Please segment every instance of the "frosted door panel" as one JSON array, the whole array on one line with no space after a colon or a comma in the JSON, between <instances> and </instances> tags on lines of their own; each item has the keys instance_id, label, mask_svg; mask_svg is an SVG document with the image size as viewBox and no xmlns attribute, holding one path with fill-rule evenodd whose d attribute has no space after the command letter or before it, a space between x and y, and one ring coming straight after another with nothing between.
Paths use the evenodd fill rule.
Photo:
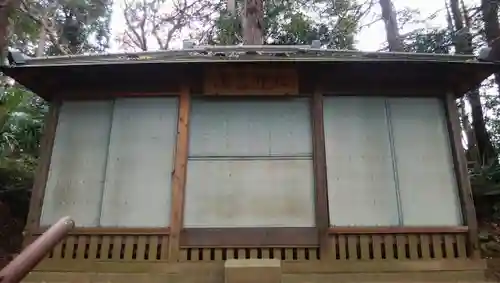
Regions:
<instances>
[{"instance_id":1,"label":"frosted door panel","mask_svg":"<svg viewBox=\"0 0 500 283\"><path fill-rule=\"evenodd\" d=\"M311 132L309 104L307 99L296 99L284 101L215 101L193 100L190 124L190 156L299 156L310 156L312 152Z\"/></svg>"},{"instance_id":2,"label":"frosted door panel","mask_svg":"<svg viewBox=\"0 0 500 283\"><path fill-rule=\"evenodd\" d=\"M186 228L203 227L314 227L314 195L313 191L312 162L308 160L246 160L240 161L214 160L210 161L190 160L188 168L185 217L184 224Z\"/></svg>"},{"instance_id":3,"label":"frosted door panel","mask_svg":"<svg viewBox=\"0 0 500 283\"><path fill-rule=\"evenodd\" d=\"M312 167L312 143L309 100L300 98L274 101L264 100L215 101L193 100L190 124L190 136L184 224L187 227L314 227L314 197Z\"/></svg>"},{"instance_id":4,"label":"frosted door panel","mask_svg":"<svg viewBox=\"0 0 500 283\"><path fill-rule=\"evenodd\" d=\"M443 106L437 98L395 98L389 100L394 139L394 145L396 156L399 187L401 197L403 224L408 225L428 226L433 225L461 225L461 219L457 191L457 185L453 170L452 159Z\"/></svg>"},{"instance_id":5,"label":"frosted door panel","mask_svg":"<svg viewBox=\"0 0 500 283\"><path fill-rule=\"evenodd\" d=\"M398 225L398 210L392 158L389 137L388 122L386 118L385 103L384 98L350 97L324 97L324 122L328 186L329 209L330 223L334 226L383 226Z\"/></svg>"},{"instance_id":6,"label":"frosted door panel","mask_svg":"<svg viewBox=\"0 0 500 283\"><path fill-rule=\"evenodd\" d=\"M99 221L107 153L112 110L112 101L106 101L92 102L65 102L61 105L48 178L46 186L41 216L41 225L51 225L63 216L71 216L78 226L99 226Z\"/></svg>"},{"instance_id":7,"label":"frosted door panel","mask_svg":"<svg viewBox=\"0 0 500 283\"><path fill-rule=\"evenodd\" d=\"M177 126L177 98L166 98L142 98L118 99L115 103L107 168L107 174L104 192L101 222L101 226L138 227L167 227L170 221L171 183L171 176Z\"/></svg>"}]
</instances>

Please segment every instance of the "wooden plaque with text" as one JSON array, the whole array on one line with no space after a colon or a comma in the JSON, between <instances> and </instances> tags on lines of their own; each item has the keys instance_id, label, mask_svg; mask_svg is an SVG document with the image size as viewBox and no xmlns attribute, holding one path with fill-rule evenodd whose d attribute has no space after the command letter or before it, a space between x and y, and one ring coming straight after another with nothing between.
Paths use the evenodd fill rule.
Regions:
<instances>
[{"instance_id":1,"label":"wooden plaque with text","mask_svg":"<svg viewBox=\"0 0 500 283\"><path fill-rule=\"evenodd\" d=\"M294 95L298 95L299 87L297 70L293 67L281 66L261 66L234 64L233 66L229 65L219 66L210 66L205 68L204 75L203 91L205 95Z\"/></svg>"}]
</instances>

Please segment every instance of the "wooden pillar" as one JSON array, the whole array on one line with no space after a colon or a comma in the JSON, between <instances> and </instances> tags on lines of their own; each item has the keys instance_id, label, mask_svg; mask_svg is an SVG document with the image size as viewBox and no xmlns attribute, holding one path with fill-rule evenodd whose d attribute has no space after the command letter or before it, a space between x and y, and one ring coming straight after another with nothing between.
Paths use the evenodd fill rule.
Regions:
<instances>
[{"instance_id":1,"label":"wooden pillar","mask_svg":"<svg viewBox=\"0 0 500 283\"><path fill-rule=\"evenodd\" d=\"M313 162L314 178L315 182L314 186L315 192L315 220L318 233L320 248L320 255L322 259L332 256L332 250L330 247L328 236L329 222L328 199L326 168L325 143L324 136L323 95L321 91L316 90L312 96L311 107L313 149Z\"/></svg>"},{"instance_id":2,"label":"wooden pillar","mask_svg":"<svg viewBox=\"0 0 500 283\"><path fill-rule=\"evenodd\" d=\"M468 173L466 157L462 142L462 129L460 125L460 121L454 93L451 92L446 94L445 104L448 123L448 129L450 137L450 142L452 151L455 173L458 185L462 212L465 222L468 227L468 248L469 256L476 258L480 257L479 241L478 236L478 227L475 208L472 193L471 186Z\"/></svg>"},{"instance_id":3,"label":"wooden pillar","mask_svg":"<svg viewBox=\"0 0 500 283\"><path fill-rule=\"evenodd\" d=\"M180 235L183 224L184 202L187 165L188 154L189 132L190 97L190 90L188 86L182 86L179 98L179 109L176 147L174 168L172 178L171 188L172 192L171 203L172 203L171 212L169 246L168 257L170 261L176 261L179 259L180 241Z\"/></svg>"},{"instance_id":4,"label":"wooden pillar","mask_svg":"<svg viewBox=\"0 0 500 283\"><path fill-rule=\"evenodd\" d=\"M45 189L49 171L54 142L61 103L57 101L50 105L49 111L46 115L45 119L43 135L40 145L40 157L35 174L30 200L30 204L25 231L24 246L30 242L32 237L33 232L39 228L42 207Z\"/></svg>"}]
</instances>

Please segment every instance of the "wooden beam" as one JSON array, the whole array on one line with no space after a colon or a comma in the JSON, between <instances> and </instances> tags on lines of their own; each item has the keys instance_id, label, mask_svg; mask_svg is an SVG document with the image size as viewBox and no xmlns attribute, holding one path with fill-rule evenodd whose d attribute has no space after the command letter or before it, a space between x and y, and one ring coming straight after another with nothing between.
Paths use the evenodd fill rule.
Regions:
<instances>
[{"instance_id":1,"label":"wooden beam","mask_svg":"<svg viewBox=\"0 0 500 283\"><path fill-rule=\"evenodd\" d=\"M179 110L176 147L174 168L173 173L171 187L172 193L171 204L170 237L169 241L168 254L170 261L177 261L179 257L179 253L180 233L182 228L184 208L184 201L186 177L188 155L189 133L190 97L190 88L186 85L181 88L179 103Z\"/></svg>"},{"instance_id":2,"label":"wooden beam","mask_svg":"<svg viewBox=\"0 0 500 283\"><path fill-rule=\"evenodd\" d=\"M256 248L269 247L317 247L318 243L317 232L315 228L287 227L274 227L270 228L187 228L182 230L181 247L195 247L199 248L204 247L237 247L248 248L252 247Z\"/></svg>"},{"instance_id":3,"label":"wooden beam","mask_svg":"<svg viewBox=\"0 0 500 283\"><path fill-rule=\"evenodd\" d=\"M52 153L56 131L58 120L59 112L61 105L60 101L55 101L50 105L49 112L46 114L44 126L44 131L40 146L40 157L35 174L30 201L30 205L25 230L26 231L25 244L30 241L30 238L33 232L39 228L40 219L44 195L48 174L50 167Z\"/></svg>"},{"instance_id":4,"label":"wooden beam","mask_svg":"<svg viewBox=\"0 0 500 283\"><path fill-rule=\"evenodd\" d=\"M456 103L456 96L452 93L446 93L445 105L451 146L455 173L459 189L459 193L462 211L465 223L468 227L468 251L471 257L477 258L480 257L479 241L478 236L478 226L470 181L469 178L465 153L462 143L462 130L460 123L459 115Z\"/></svg>"},{"instance_id":5,"label":"wooden beam","mask_svg":"<svg viewBox=\"0 0 500 283\"><path fill-rule=\"evenodd\" d=\"M137 236L150 235L170 235L170 228L127 228L105 227L83 227L81 228L75 228L68 233L70 235L107 235L128 236L139 235ZM37 236L45 232L49 227L41 227L32 233Z\"/></svg>"},{"instance_id":6,"label":"wooden beam","mask_svg":"<svg viewBox=\"0 0 500 283\"><path fill-rule=\"evenodd\" d=\"M313 149L313 166L314 176L315 206L315 220L318 233L320 248L320 254L322 258L327 258L332 255L332 250L330 247L328 235L329 223L328 193L327 188L326 154L325 149L323 111L323 93L319 90L315 90L311 102L311 110Z\"/></svg>"},{"instance_id":7,"label":"wooden beam","mask_svg":"<svg viewBox=\"0 0 500 283\"><path fill-rule=\"evenodd\" d=\"M364 235L369 234L416 234L439 233L448 234L467 233L469 229L467 226L433 227L385 227L381 226L379 227L330 227L328 230L329 234L360 234Z\"/></svg>"}]
</instances>

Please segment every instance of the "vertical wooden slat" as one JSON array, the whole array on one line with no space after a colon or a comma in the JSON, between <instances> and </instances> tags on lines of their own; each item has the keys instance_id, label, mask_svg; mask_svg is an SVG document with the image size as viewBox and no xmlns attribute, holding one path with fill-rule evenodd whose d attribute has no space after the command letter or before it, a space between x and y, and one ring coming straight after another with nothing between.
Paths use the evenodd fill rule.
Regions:
<instances>
[{"instance_id":1,"label":"vertical wooden slat","mask_svg":"<svg viewBox=\"0 0 500 283\"><path fill-rule=\"evenodd\" d=\"M119 236L117 235L113 237L113 243L112 256L112 260L120 260L121 256L122 246L122 236Z\"/></svg>"},{"instance_id":2,"label":"vertical wooden slat","mask_svg":"<svg viewBox=\"0 0 500 283\"><path fill-rule=\"evenodd\" d=\"M158 252L158 245L159 243L158 236L150 236L149 239L149 247L148 256L148 260L153 261L157 260Z\"/></svg>"},{"instance_id":3,"label":"vertical wooden slat","mask_svg":"<svg viewBox=\"0 0 500 283\"><path fill-rule=\"evenodd\" d=\"M251 249L250 252L250 258L257 259L258 257L258 249Z\"/></svg>"},{"instance_id":4,"label":"vertical wooden slat","mask_svg":"<svg viewBox=\"0 0 500 283\"><path fill-rule=\"evenodd\" d=\"M125 260L132 260L133 258L133 251L135 243L135 236L126 236L125 239L124 259Z\"/></svg>"},{"instance_id":5,"label":"vertical wooden slat","mask_svg":"<svg viewBox=\"0 0 500 283\"><path fill-rule=\"evenodd\" d=\"M431 236L434 255L434 257L437 259L441 259L443 258L442 243L442 235L438 234Z\"/></svg>"},{"instance_id":6,"label":"vertical wooden slat","mask_svg":"<svg viewBox=\"0 0 500 283\"><path fill-rule=\"evenodd\" d=\"M79 259L84 259L85 257L87 241L88 237L85 235L79 235L77 239L77 245L76 258Z\"/></svg>"},{"instance_id":7,"label":"vertical wooden slat","mask_svg":"<svg viewBox=\"0 0 500 283\"><path fill-rule=\"evenodd\" d=\"M199 257L200 249L198 248L191 248L190 251L190 261L199 261Z\"/></svg>"},{"instance_id":8,"label":"vertical wooden slat","mask_svg":"<svg viewBox=\"0 0 500 283\"><path fill-rule=\"evenodd\" d=\"M211 249L209 248L203 248L202 253L202 260L205 261L210 261L211 259Z\"/></svg>"},{"instance_id":9,"label":"vertical wooden slat","mask_svg":"<svg viewBox=\"0 0 500 283\"><path fill-rule=\"evenodd\" d=\"M479 258L480 254L478 232L478 227L475 208L472 193L467 167L467 163L464 149L462 143L462 128L461 130L459 115L456 103L456 96L451 92L446 94L445 104L448 123L448 128L451 144L455 172L458 183L461 206L463 211L465 212L464 219L468 227L468 247L471 252L471 256L475 258Z\"/></svg>"},{"instance_id":10,"label":"vertical wooden slat","mask_svg":"<svg viewBox=\"0 0 500 283\"><path fill-rule=\"evenodd\" d=\"M422 259L431 259L430 250L430 245L431 241L430 239L430 235L424 234L420 236L421 249L422 255Z\"/></svg>"},{"instance_id":11,"label":"vertical wooden slat","mask_svg":"<svg viewBox=\"0 0 500 283\"><path fill-rule=\"evenodd\" d=\"M393 235L385 235L384 238L385 253L386 259L394 259L394 240Z\"/></svg>"},{"instance_id":12,"label":"vertical wooden slat","mask_svg":"<svg viewBox=\"0 0 500 283\"><path fill-rule=\"evenodd\" d=\"M181 251L180 249L179 260L180 261L187 261L188 259L188 250L186 249L182 249Z\"/></svg>"},{"instance_id":13,"label":"vertical wooden slat","mask_svg":"<svg viewBox=\"0 0 500 283\"><path fill-rule=\"evenodd\" d=\"M382 259L382 246L383 240L382 236L378 235L376 235L372 236L373 255L374 259L378 260Z\"/></svg>"},{"instance_id":14,"label":"vertical wooden slat","mask_svg":"<svg viewBox=\"0 0 500 283\"><path fill-rule=\"evenodd\" d=\"M445 234L444 236L445 250L446 258L449 259L455 258L455 251L454 247L455 239L456 241L455 235L451 234Z\"/></svg>"},{"instance_id":15,"label":"vertical wooden slat","mask_svg":"<svg viewBox=\"0 0 500 283\"><path fill-rule=\"evenodd\" d=\"M411 235L408 235L409 255L411 260L418 259L419 257L419 252L418 254L419 244L419 240L418 235L413 234L409 234Z\"/></svg>"},{"instance_id":16,"label":"vertical wooden slat","mask_svg":"<svg viewBox=\"0 0 500 283\"><path fill-rule=\"evenodd\" d=\"M370 236L366 235L361 235L360 238L361 259L362 260L370 260Z\"/></svg>"},{"instance_id":17,"label":"vertical wooden slat","mask_svg":"<svg viewBox=\"0 0 500 283\"><path fill-rule=\"evenodd\" d=\"M219 261L223 260L223 250L218 248L214 250L214 260Z\"/></svg>"},{"instance_id":18,"label":"vertical wooden slat","mask_svg":"<svg viewBox=\"0 0 500 283\"><path fill-rule=\"evenodd\" d=\"M282 252L280 248L274 248L273 251L273 255L275 259L280 259L281 261L282 257Z\"/></svg>"},{"instance_id":19,"label":"vertical wooden slat","mask_svg":"<svg viewBox=\"0 0 500 283\"><path fill-rule=\"evenodd\" d=\"M329 239L330 241L330 246L331 252L328 254L332 260L336 260L338 252L337 251L337 247L339 243L338 242L337 235L331 235Z\"/></svg>"},{"instance_id":20,"label":"vertical wooden slat","mask_svg":"<svg viewBox=\"0 0 500 283\"><path fill-rule=\"evenodd\" d=\"M165 235L163 235L161 239L161 254L160 259L162 260L166 260L168 259L169 243L169 236Z\"/></svg>"},{"instance_id":21,"label":"vertical wooden slat","mask_svg":"<svg viewBox=\"0 0 500 283\"><path fill-rule=\"evenodd\" d=\"M358 259L357 246L358 240L358 236L356 235L348 235L347 238L348 255L348 259L351 260L356 260Z\"/></svg>"},{"instance_id":22,"label":"vertical wooden slat","mask_svg":"<svg viewBox=\"0 0 500 283\"><path fill-rule=\"evenodd\" d=\"M76 240L74 236L70 235L72 236L68 236L66 242L64 254L64 258L69 259L73 258L74 251L75 245Z\"/></svg>"},{"instance_id":23,"label":"vertical wooden slat","mask_svg":"<svg viewBox=\"0 0 500 283\"><path fill-rule=\"evenodd\" d=\"M237 253L238 259L245 259L246 257L246 253L245 249L237 249Z\"/></svg>"},{"instance_id":24,"label":"vertical wooden slat","mask_svg":"<svg viewBox=\"0 0 500 283\"><path fill-rule=\"evenodd\" d=\"M306 260L306 249L304 248L298 248L297 251L297 260L303 261Z\"/></svg>"},{"instance_id":25,"label":"vertical wooden slat","mask_svg":"<svg viewBox=\"0 0 500 283\"><path fill-rule=\"evenodd\" d=\"M266 259L270 258L270 249L268 248L262 248L262 258L266 258Z\"/></svg>"},{"instance_id":26,"label":"vertical wooden slat","mask_svg":"<svg viewBox=\"0 0 500 283\"><path fill-rule=\"evenodd\" d=\"M31 237L35 231L39 227L41 212L45 190L51 159L58 120L59 112L61 105L60 101L54 101L50 106L49 111L46 116L44 124L44 131L40 146L40 158L35 173L28 215L25 229L26 233L25 240ZM27 243L23 243L23 247L27 245Z\"/></svg>"},{"instance_id":27,"label":"vertical wooden slat","mask_svg":"<svg viewBox=\"0 0 500 283\"><path fill-rule=\"evenodd\" d=\"M66 240L63 240L55 246L52 253L53 255L52 259L60 259L62 254L63 245L65 245Z\"/></svg>"},{"instance_id":28,"label":"vertical wooden slat","mask_svg":"<svg viewBox=\"0 0 500 283\"><path fill-rule=\"evenodd\" d=\"M467 256L467 252L466 247L467 245L466 240L466 236L462 234L458 234L456 235L457 247L458 257L461 258L466 258Z\"/></svg>"},{"instance_id":29,"label":"vertical wooden slat","mask_svg":"<svg viewBox=\"0 0 500 283\"><path fill-rule=\"evenodd\" d=\"M184 208L184 202L186 175L188 154L189 132L190 93L189 88L186 84L181 90L179 102L179 111L175 157L171 188L172 192L172 200L169 243L169 251L168 253L170 261L175 261L179 258L180 233L182 228Z\"/></svg>"},{"instance_id":30,"label":"vertical wooden slat","mask_svg":"<svg viewBox=\"0 0 500 283\"><path fill-rule=\"evenodd\" d=\"M227 248L229 249L226 249L226 258L229 259L234 259L234 256L235 250L231 248Z\"/></svg>"},{"instance_id":31,"label":"vertical wooden slat","mask_svg":"<svg viewBox=\"0 0 500 283\"><path fill-rule=\"evenodd\" d=\"M101 260L108 259L109 259L109 251L111 243L111 237L109 236L103 236L101 244L100 258Z\"/></svg>"},{"instance_id":32,"label":"vertical wooden slat","mask_svg":"<svg viewBox=\"0 0 500 283\"><path fill-rule=\"evenodd\" d=\"M406 235L396 235L396 239L397 251L398 260L405 260L406 258L406 244L407 238L406 240Z\"/></svg>"},{"instance_id":33,"label":"vertical wooden slat","mask_svg":"<svg viewBox=\"0 0 500 283\"><path fill-rule=\"evenodd\" d=\"M342 260L347 260L346 240L346 236L344 235L338 235L337 239L337 243L339 254L339 259Z\"/></svg>"},{"instance_id":34,"label":"vertical wooden slat","mask_svg":"<svg viewBox=\"0 0 500 283\"><path fill-rule=\"evenodd\" d=\"M147 236L139 236L137 240L137 244L136 259L139 260L144 260L145 258L146 247L147 241Z\"/></svg>"},{"instance_id":35,"label":"vertical wooden slat","mask_svg":"<svg viewBox=\"0 0 500 283\"><path fill-rule=\"evenodd\" d=\"M90 236L89 242L88 259L97 259L98 253L98 247L100 238L101 237L97 235L94 235Z\"/></svg>"},{"instance_id":36,"label":"vertical wooden slat","mask_svg":"<svg viewBox=\"0 0 500 283\"><path fill-rule=\"evenodd\" d=\"M311 107L312 137L313 151L313 160L315 201L315 212L316 228L318 229L318 233L320 252L323 258L331 258L333 255L332 250L330 247L328 231L330 223L328 205L327 176L325 147L323 105L323 93L317 88L312 96Z\"/></svg>"},{"instance_id":37,"label":"vertical wooden slat","mask_svg":"<svg viewBox=\"0 0 500 283\"><path fill-rule=\"evenodd\" d=\"M309 256L309 260L318 260L318 253L316 248L311 248L309 249L308 250Z\"/></svg>"}]
</instances>

